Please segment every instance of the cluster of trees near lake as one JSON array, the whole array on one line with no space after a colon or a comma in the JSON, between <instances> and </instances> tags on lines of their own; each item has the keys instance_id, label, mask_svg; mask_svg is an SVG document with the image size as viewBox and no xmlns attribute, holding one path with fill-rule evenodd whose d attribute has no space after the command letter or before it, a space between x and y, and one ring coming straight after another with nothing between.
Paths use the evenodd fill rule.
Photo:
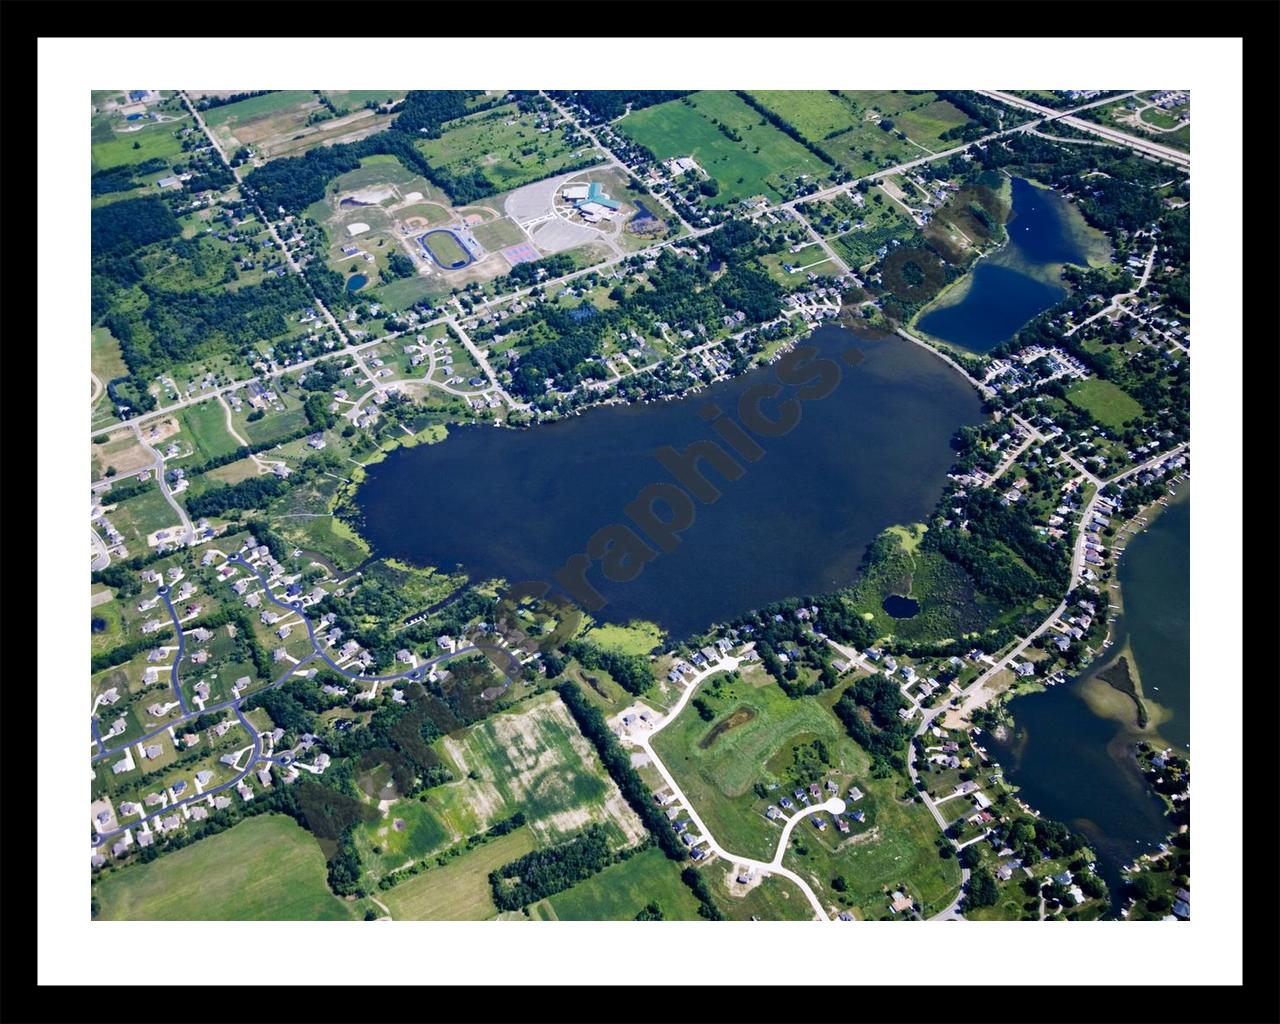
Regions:
<instances>
[{"instance_id":1,"label":"cluster of trees near lake","mask_svg":"<svg viewBox=\"0 0 1280 1024\"><path fill-rule=\"evenodd\" d=\"M653 684L655 680L648 658L640 655L628 655L607 650L583 640L571 640L563 645L563 652L576 659L584 668L604 670L628 692L638 695L647 691Z\"/></svg>"}]
</instances>

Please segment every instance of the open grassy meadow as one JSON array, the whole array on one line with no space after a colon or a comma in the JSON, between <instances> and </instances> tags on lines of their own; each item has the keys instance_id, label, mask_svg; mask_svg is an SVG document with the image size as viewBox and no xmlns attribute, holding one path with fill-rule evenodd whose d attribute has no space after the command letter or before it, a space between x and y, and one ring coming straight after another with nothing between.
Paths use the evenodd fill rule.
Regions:
<instances>
[{"instance_id":1,"label":"open grassy meadow","mask_svg":"<svg viewBox=\"0 0 1280 1024\"><path fill-rule=\"evenodd\" d=\"M100 920L348 920L354 916L348 904L334 896L327 887L325 858L314 838L287 816L271 814L245 820L225 832L166 855L149 864L139 864L106 874L93 890L100 903Z\"/></svg>"},{"instance_id":2,"label":"open grassy meadow","mask_svg":"<svg viewBox=\"0 0 1280 1024\"><path fill-rule=\"evenodd\" d=\"M1111 381L1092 378L1074 383L1065 391L1068 401L1087 412L1105 426L1120 429L1128 421L1143 414L1142 406L1126 392Z\"/></svg>"},{"instance_id":3,"label":"open grassy meadow","mask_svg":"<svg viewBox=\"0 0 1280 1024\"><path fill-rule=\"evenodd\" d=\"M532 919L571 921L602 920L630 921L651 902L657 902L666 920L698 920L698 902L680 877L681 868L656 848L650 848L624 861L606 868L598 874L564 891L531 905L528 910Z\"/></svg>"},{"instance_id":4,"label":"open grassy meadow","mask_svg":"<svg viewBox=\"0 0 1280 1024\"><path fill-rule=\"evenodd\" d=\"M800 144L763 120L760 114L731 92L704 91L682 100L674 100L635 112L618 122L617 129L653 152L659 160L692 155L699 165L719 183L720 193L710 201L715 206L763 193L775 201L787 198L783 188L802 174L821 179L827 176L828 167Z\"/></svg>"},{"instance_id":5,"label":"open grassy meadow","mask_svg":"<svg viewBox=\"0 0 1280 1024\"><path fill-rule=\"evenodd\" d=\"M522 827L456 858L444 866L430 868L377 895L390 908L393 918L400 920L484 920L498 916L492 901L489 877L490 872L532 851L536 844L529 827Z\"/></svg>"}]
</instances>

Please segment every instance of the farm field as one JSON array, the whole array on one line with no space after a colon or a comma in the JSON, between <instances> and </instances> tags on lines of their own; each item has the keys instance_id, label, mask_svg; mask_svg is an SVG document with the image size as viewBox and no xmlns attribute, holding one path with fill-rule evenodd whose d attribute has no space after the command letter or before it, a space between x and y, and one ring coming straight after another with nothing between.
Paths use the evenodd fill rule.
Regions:
<instances>
[{"instance_id":1,"label":"farm field","mask_svg":"<svg viewBox=\"0 0 1280 1024\"><path fill-rule=\"evenodd\" d=\"M868 756L844 735L843 727L823 703L809 699L791 701L762 669L756 666L731 683L726 676L714 676L702 684L697 697L714 711L713 719L704 722L692 702L653 741L655 749L720 843L737 854L770 860L782 830L764 815L767 805L795 788L788 778L794 747L821 740L830 754L830 775L862 778L868 766ZM752 790L755 784L779 783L765 800ZM723 680L718 696L713 688L716 679Z\"/></svg>"},{"instance_id":2,"label":"farm field","mask_svg":"<svg viewBox=\"0 0 1280 1024\"><path fill-rule=\"evenodd\" d=\"M551 176L579 162L593 150L585 138L578 146L566 143L562 129L540 132L538 117L532 113L521 114L515 104L508 104L464 117L446 124L439 139L419 139L415 144L431 163L458 177L469 177L478 171L498 193Z\"/></svg>"},{"instance_id":3,"label":"farm field","mask_svg":"<svg viewBox=\"0 0 1280 1024\"><path fill-rule=\"evenodd\" d=\"M100 920L348 920L354 916L350 907L327 889L325 858L314 838L287 816L271 814L244 820L225 832L170 853L157 860L106 875L93 889L101 907Z\"/></svg>"},{"instance_id":4,"label":"farm field","mask_svg":"<svg viewBox=\"0 0 1280 1024\"><path fill-rule=\"evenodd\" d=\"M730 92L704 91L682 100L675 100L637 111L617 123L618 130L653 152L659 160L692 155L699 165L719 183L720 193L709 201L713 205L720 205L763 193L776 201L788 198L788 188L800 174L823 180L829 168L800 144L766 122L739 97ZM718 121L741 138L741 142L729 138L712 121Z\"/></svg>"},{"instance_id":5,"label":"farm field","mask_svg":"<svg viewBox=\"0 0 1280 1024\"><path fill-rule=\"evenodd\" d=\"M180 159L183 152L179 134L183 129L191 126L190 116L176 120L146 123L144 127L128 131L116 132L107 121L95 133L91 148L92 170L97 171L112 167L139 164L151 159L159 159L174 162Z\"/></svg>"},{"instance_id":6,"label":"farm field","mask_svg":"<svg viewBox=\"0 0 1280 1024\"><path fill-rule=\"evenodd\" d=\"M1143 412L1142 406L1126 392L1112 382L1094 378L1073 383L1066 391L1067 400L1087 412L1105 426L1120 429L1130 419L1141 416Z\"/></svg>"},{"instance_id":7,"label":"farm field","mask_svg":"<svg viewBox=\"0 0 1280 1024\"><path fill-rule=\"evenodd\" d=\"M666 920L698 920L698 901L680 878L681 866L670 860L658 848L650 848L620 863L609 866L598 874L566 890L531 905L528 914L536 920L584 921L591 920L630 921L652 901L658 904Z\"/></svg>"},{"instance_id":8,"label":"farm field","mask_svg":"<svg viewBox=\"0 0 1280 1024\"><path fill-rule=\"evenodd\" d=\"M796 90L752 93L753 97L793 126L801 135L857 177L920 155L922 151L936 152L955 144L940 138L946 131L969 122L965 113L930 91L840 91ZM889 118L893 130L881 129L880 118ZM896 131L905 133L910 142L897 138Z\"/></svg>"},{"instance_id":9,"label":"farm field","mask_svg":"<svg viewBox=\"0 0 1280 1024\"><path fill-rule=\"evenodd\" d=\"M485 920L498 916L492 901L489 877L490 872L532 851L536 845L529 827L522 827L457 858L442 867L432 867L377 895L390 908L393 918L404 920Z\"/></svg>"},{"instance_id":10,"label":"farm field","mask_svg":"<svg viewBox=\"0 0 1280 1024\"><path fill-rule=\"evenodd\" d=\"M643 827L599 762L596 755L557 696L548 693L438 741L432 746L452 772L455 780L427 791L427 801L401 800L392 805L386 817L363 826L356 834L368 867L379 875L395 869L405 863L480 832L521 810L537 845L549 845L572 837L594 822L605 822L619 847L642 839ZM396 818L404 821L403 831L393 828Z\"/></svg>"}]
</instances>

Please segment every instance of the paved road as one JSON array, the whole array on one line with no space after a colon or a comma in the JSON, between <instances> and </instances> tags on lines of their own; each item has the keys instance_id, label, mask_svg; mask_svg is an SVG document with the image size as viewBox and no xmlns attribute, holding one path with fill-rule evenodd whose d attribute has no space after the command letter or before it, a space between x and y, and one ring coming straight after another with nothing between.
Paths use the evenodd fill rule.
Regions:
<instances>
[{"instance_id":1,"label":"paved road","mask_svg":"<svg viewBox=\"0 0 1280 1024\"><path fill-rule=\"evenodd\" d=\"M164 464L164 457L144 439L140 425L136 422L131 425L139 444L153 455L154 461L151 468L155 470L162 496L178 516L184 532L184 544L191 545L194 540L194 528L185 508L176 500L165 477Z\"/></svg>"},{"instance_id":2,"label":"paved road","mask_svg":"<svg viewBox=\"0 0 1280 1024\"><path fill-rule=\"evenodd\" d=\"M1133 136L1115 129L1073 116L1078 111L1113 102L1132 96L1134 92L1106 98L1068 112L1058 112L1029 100L1004 92L989 90L976 90L980 94L1018 108L1046 115L1052 120L1059 120L1073 128L1090 132L1116 144L1123 145L1145 155L1153 156L1189 170L1191 159L1189 153Z\"/></svg>"},{"instance_id":3,"label":"paved road","mask_svg":"<svg viewBox=\"0 0 1280 1024\"><path fill-rule=\"evenodd\" d=\"M93 550L93 557L91 563L91 570L100 571L108 566L110 559L108 548L95 529L91 525L91 542Z\"/></svg>"}]
</instances>

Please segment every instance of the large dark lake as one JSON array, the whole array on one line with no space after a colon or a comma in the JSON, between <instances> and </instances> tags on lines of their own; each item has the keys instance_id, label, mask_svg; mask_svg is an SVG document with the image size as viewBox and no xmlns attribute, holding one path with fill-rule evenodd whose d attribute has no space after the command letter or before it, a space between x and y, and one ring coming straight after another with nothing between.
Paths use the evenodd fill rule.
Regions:
<instances>
[{"instance_id":1,"label":"large dark lake","mask_svg":"<svg viewBox=\"0 0 1280 1024\"><path fill-rule=\"evenodd\" d=\"M1004 743L988 736L989 746L1027 802L1048 817L1066 822L1089 837L1099 857L1099 871L1117 894L1121 867L1163 840L1171 828L1159 798L1153 794L1137 766L1134 751L1137 742L1154 737L1116 720L1096 715L1083 696L1084 687L1115 660L1103 656L1078 677L1045 692L1016 698L1008 705L1016 723L1014 732ZM1190 498L1184 494L1126 547L1119 568L1125 611L1115 628L1115 651L1130 643L1148 697L1173 714L1155 730L1162 739L1185 748L1189 742L1189 540Z\"/></svg>"},{"instance_id":2,"label":"large dark lake","mask_svg":"<svg viewBox=\"0 0 1280 1024\"><path fill-rule=\"evenodd\" d=\"M1053 191L1039 188L1020 178L1012 179L1012 216L1007 226L1009 243L992 256L979 260L971 274L968 290L958 302L938 305L916 321L920 330L934 337L976 352L986 352L1013 336L1023 325L1064 297L1068 289L1059 281L1060 266L1065 263L1086 264L1088 255L1070 203Z\"/></svg>"},{"instance_id":3,"label":"large dark lake","mask_svg":"<svg viewBox=\"0 0 1280 1024\"><path fill-rule=\"evenodd\" d=\"M832 360L854 345L866 356L857 367L841 362L841 382L829 396L804 402L800 423L784 437L758 439L766 454L734 482L705 470L722 495L717 502L697 505L696 518L672 553L661 553L631 582L607 582L596 565L587 577L608 600L595 617L614 622L649 619L679 637L781 598L825 591L852 580L867 544L886 526L922 520L939 499L952 458L949 440L959 426L981 422L980 400L968 383L933 354L903 339L823 326L808 341ZM553 574L603 526L628 522L623 508L644 486L674 480L653 454L662 446L684 447L717 436L698 414L710 401L733 415L744 389L776 378L775 367L762 367L683 400L604 408L524 431L472 425L452 430L444 442L396 451L370 470L357 495L363 530L378 554L448 569L460 566L472 579L553 580ZM764 411L776 415L772 399Z\"/></svg>"}]
</instances>

